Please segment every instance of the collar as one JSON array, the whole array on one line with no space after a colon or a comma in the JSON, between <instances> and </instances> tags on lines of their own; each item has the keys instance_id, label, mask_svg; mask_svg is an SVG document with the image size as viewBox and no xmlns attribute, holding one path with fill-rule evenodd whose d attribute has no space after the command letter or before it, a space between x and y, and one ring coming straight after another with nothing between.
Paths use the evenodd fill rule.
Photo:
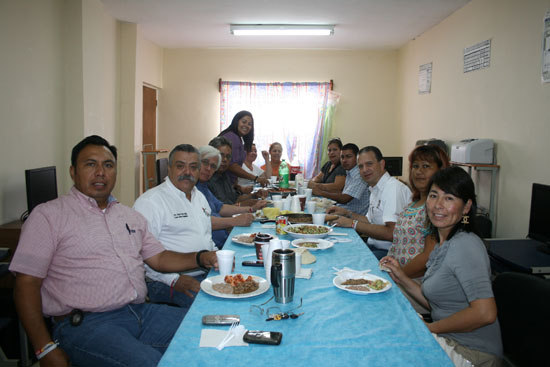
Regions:
<instances>
[{"instance_id":1,"label":"collar","mask_svg":"<svg viewBox=\"0 0 550 367\"><path fill-rule=\"evenodd\" d=\"M76 197L77 200L84 204L86 204L101 210L98 205L96 200L86 195L80 191L73 185L70 190L70 194ZM108 203L106 209L118 203L118 200L111 194L108 199Z\"/></svg>"},{"instance_id":2,"label":"collar","mask_svg":"<svg viewBox=\"0 0 550 367\"><path fill-rule=\"evenodd\" d=\"M385 172L380 178L378 182L374 186L370 188L372 192L373 191L377 191L382 190L387 183L390 179L391 177L388 172Z\"/></svg>"},{"instance_id":3,"label":"collar","mask_svg":"<svg viewBox=\"0 0 550 367\"><path fill-rule=\"evenodd\" d=\"M171 181L169 177L165 182L166 186L169 191L185 200L192 201L195 195L197 189L195 184L191 192L191 200L187 199L186 193L182 191L176 187L174 185Z\"/></svg>"},{"instance_id":4,"label":"collar","mask_svg":"<svg viewBox=\"0 0 550 367\"><path fill-rule=\"evenodd\" d=\"M357 170L358 172L358 168L357 164L350 170L346 170L347 174L348 174L352 175L351 174L356 172Z\"/></svg>"}]
</instances>

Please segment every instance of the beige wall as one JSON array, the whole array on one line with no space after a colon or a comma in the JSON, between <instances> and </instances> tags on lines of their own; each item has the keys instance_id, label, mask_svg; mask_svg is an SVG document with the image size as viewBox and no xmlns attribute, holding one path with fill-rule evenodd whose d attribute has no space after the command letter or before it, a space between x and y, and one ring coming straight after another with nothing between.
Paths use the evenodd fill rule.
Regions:
<instances>
[{"instance_id":1,"label":"beige wall","mask_svg":"<svg viewBox=\"0 0 550 367\"><path fill-rule=\"evenodd\" d=\"M400 134L395 101L397 81L396 73L397 51L302 51L280 50L178 50L164 50L163 85L159 101L159 146L168 149L185 142L199 146L205 144L219 133L219 104L218 79L260 81L321 81L334 80L334 90L342 94L335 118L335 124L332 135L340 137L347 142L353 142L358 145L377 144L388 154L398 154L400 150Z\"/></svg>"},{"instance_id":2,"label":"beige wall","mask_svg":"<svg viewBox=\"0 0 550 367\"><path fill-rule=\"evenodd\" d=\"M0 60L0 81L3 88L0 92L1 130L0 155L0 223L17 219L26 208L24 169L53 165L57 166L58 186L59 195L67 192L72 183L69 173L71 147L86 135L100 134L119 147L119 166L126 179L119 178L114 194L125 204L131 205L138 194L139 164L141 145L141 86L145 83L160 87L162 83L162 49L144 39L135 24L131 30L133 36L124 38L120 23L107 14L99 0L9 0L0 2L0 48L4 51ZM120 71L132 75L132 85L124 90ZM129 120L121 121L121 113L125 101L132 112Z\"/></svg>"},{"instance_id":3,"label":"beige wall","mask_svg":"<svg viewBox=\"0 0 550 367\"><path fill-rule=\"evenodd\" d=\"M497 237L519 237L527 235L528 227L531 187L532 182L550 183L550 169L547 161L550 156L550 116L548 108L550 97L550 84L541 84L541 52L543 17L550 4L549 0L474 0L432 29L400 49L398 70L400 77L399 94L400 118L403 139L402 151L409 152L417 139L436 137L445 140L449 145L465 138L491 138L495 140L497 149L496 162L501 166L498 182L498 204ZM488 39L492 40L490 68L463 74L463 48ZM418 67L426 62L433 62L432 94L418 95ZM487 177L479 177L481 185L482 201L487 201Z\"/></svg>"}]
</instances>

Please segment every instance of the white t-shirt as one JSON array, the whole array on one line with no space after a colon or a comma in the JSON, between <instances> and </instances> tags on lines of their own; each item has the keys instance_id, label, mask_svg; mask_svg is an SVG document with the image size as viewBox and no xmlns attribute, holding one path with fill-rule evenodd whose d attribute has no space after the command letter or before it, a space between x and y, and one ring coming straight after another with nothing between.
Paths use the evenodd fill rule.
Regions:
<instances>
[{"instance_id":1,"label":"white t-shirt","mask_svg":"<svg viewBox=\"0 0 550 367\"><path fill-rule=\"evenodd\" d=\"M251 171L243 162L242 166L243 170L244 170L248 173L252 174L255 176L259 176L265 172L262 169L257 166L253 164L253 167ZM238 184L242 186L252 186L255 184L253 180L246 179L238 177Z\"/></svg>"},{"instance_id":2,"label":"white t-shirt","mask_svg":"<svg viewBox=\"0 0 550 367\"><path fill-rule=\"evenodd\" d=\"M213 251L215 245L212 239L211 209L204 195L194 186L191 195L191 200L187 199L185 193L176 188L168 178L161 184L147 191L138 198L134 204L134 209L141 213L147 220L149 230L163 245L165 249L183 253L196 252L202 250ZM180 275L161 273L157 272L146 265L146 275L151 279L169 284ZM198 274L194 272L189 275Z\"/></svg>"},{"instance_id":3,"label":"white t-shirt","mask_svg":"<svg viewBox=\"0 0 550 367\"><path fill-rule=\"evenodd\" d=\"M374 187L368 187L371 192L369 208L366 216L370 223L379 225L383 225L387 222L396 222L399 215L404 209L407 204L411 202L412 194L409 188L404 184L395 178L390 176L387 172L380 179ZM374 239L369 236L368 243L378 248L387 250L391 247L392 241L386 241Z\"/></svg>"}]
</instances>

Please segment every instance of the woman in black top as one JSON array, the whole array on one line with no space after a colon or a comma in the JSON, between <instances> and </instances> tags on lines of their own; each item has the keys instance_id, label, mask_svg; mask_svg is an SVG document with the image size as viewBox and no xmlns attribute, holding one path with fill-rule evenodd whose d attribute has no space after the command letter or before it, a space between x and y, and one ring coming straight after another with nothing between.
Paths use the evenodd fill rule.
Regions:
<instances>
[{"instance_id":1,"label":"woman in black top","mask_svg":"<svg viewBox=\"0 0 550 367\"><path fill-rule=\"evenodd\" d=\"M341 192L345 184L346 172L340 163L340 155L342 146L342 142L337 138L329 140L327 150L329 161L324 164L319 174L309 181L308 187L311 188L317 187L325 191L332 192Z\"/></svg>"}]
</instances>

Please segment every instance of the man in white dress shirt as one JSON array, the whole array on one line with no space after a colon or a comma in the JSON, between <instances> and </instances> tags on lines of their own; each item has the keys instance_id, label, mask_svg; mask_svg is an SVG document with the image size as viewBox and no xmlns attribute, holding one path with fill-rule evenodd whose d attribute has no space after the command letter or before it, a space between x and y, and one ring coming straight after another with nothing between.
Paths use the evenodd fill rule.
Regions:
<instances>
[{"instance_id":1,"label":"man in white dress shirt","mask_svg":"<svg viewBox=\"0 0 550 367\"><path fill-rule=\"evenodd\" d=\"M155 238L159 240L166 249L182 253L212 251L216 249L212 238L211 215L211 209L205 197L195 186L199 176L200 162L198 150L189 144L182 144L175 147L171 152L169 156L168 179L158 186L147 191L138 198L134 205L134 209L141 213L148 221L148 228ZM159 273L146 266L146 273L149 299L153 302L163 302L174 303L184 308L189 308L193 300L193 292L198 292L200 288L200 282L208 272L204 269L196 269L185 274L171 273Z\"/></svg>"},{"instance_id":2,"label":"man in white dress shirt","mask_svg":"<svg viewBox=\"0 0 550 367\"><path fill-rule=\"evenodd\" d=\"M342 208L330 207L329 212L343 216L336 220L339 226L355 228L359 233L368 235L367 245L379 260L386 255L392 243L395 224L400 213L411 200L412 195L410 189L404 184L390 175L385 169L385 162L381 152L376 146L368 146L360 149L357 161L361 176L368 185L371 192L369 208L366 216L358 214Z\"/></svg>"}]
</instances>

